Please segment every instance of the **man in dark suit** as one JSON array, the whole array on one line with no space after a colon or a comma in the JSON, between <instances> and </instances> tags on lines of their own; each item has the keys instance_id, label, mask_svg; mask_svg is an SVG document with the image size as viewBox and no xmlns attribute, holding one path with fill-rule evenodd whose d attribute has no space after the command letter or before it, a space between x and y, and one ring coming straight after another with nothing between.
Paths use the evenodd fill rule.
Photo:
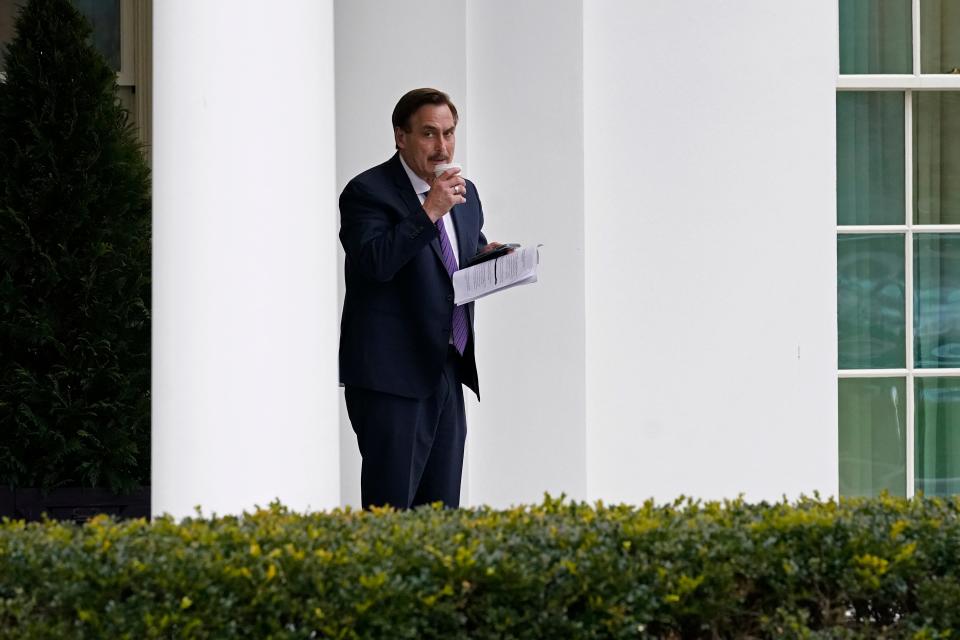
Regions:
<instances>
[{"instance_id":1,"label":"man in dark suit","mask_svg":"<svg viewBox=\"0 0 960 640\"><path fill-rule=\"evenodd\" d=\"M482 232L483 214L475 186L452 168L435 177L435 166L453 162L458 114L448 95L435 89L416 89L405 94L395 107L392 118L397 153L387 161L352 178L340 196L341 242L344 248L346 289L340 335L340 380L344 387L348 412L362 455L361 487L363 508L388 504L401 509L441 500L445 506L458 507L466 427L462 383L479 395L473 336L473 303L455 307L451 274L488 244Z\"/></svg>"}]
</instances>

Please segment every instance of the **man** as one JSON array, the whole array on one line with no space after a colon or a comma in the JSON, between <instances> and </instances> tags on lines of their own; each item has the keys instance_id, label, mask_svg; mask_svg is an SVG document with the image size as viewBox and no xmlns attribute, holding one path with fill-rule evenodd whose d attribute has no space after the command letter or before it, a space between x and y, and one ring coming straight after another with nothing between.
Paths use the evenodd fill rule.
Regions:
<instances>
[{"instance_id":1,"label":"man","mask_svg":"<svg viewBox=\"0 0 960 640\"><path fill-rule=\"evenodd\" d=\"M435 177L435 165L453 162L458 113L450 98L440 90L424 88L410 91L400 99L391 115L397 152L386 162L362 173L349 182L340 197L341 241L344 248L346 289L340 335L340 381L344 385L347 409L362 455L361 491L363 507L388 504L401 509L438 501L449 507L458 507L466 426L461 383L479 395L473 336L473 304L455 307L451 276L465 261L488 246L482 231L483 214L475 186L450 169Z\"/></svg>"}]
</instances>

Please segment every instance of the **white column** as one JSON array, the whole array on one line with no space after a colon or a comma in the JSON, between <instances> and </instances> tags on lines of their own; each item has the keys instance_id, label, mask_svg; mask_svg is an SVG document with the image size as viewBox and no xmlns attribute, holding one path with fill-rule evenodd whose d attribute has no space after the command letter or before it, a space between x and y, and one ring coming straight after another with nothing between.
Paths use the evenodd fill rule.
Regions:
<instances>
[{"instance_id":1,"label":"white column","mask_svg":"<svg viewBox=\"0 0 960 640\"><path fill-rule=\"evenodd\" d=\"M834 3L773 3L763 0L711 3L688 0L643 3L624 1L584 4L584 140L585 148L588 497L614 501L670 500L681 494L705 498L733 497L742 492L751 500L837 490L835 154L836 8Z\"/></svg>"},{"instance_id":2,"label":"white column","mask_svg":"<svg viewBox=\"0 0 960 640\"><path fill-rule=\"evenodd\" d=\"M276 499L297 510L328 508L339 504L337 369L335 144L334 139L333 17L331 0L287 0L280 11L251 0L168 0L154 4L154 151L153 384L153 512L185 516L198 504L205 513L236 513Z\"/></svg>"}]
</instances>

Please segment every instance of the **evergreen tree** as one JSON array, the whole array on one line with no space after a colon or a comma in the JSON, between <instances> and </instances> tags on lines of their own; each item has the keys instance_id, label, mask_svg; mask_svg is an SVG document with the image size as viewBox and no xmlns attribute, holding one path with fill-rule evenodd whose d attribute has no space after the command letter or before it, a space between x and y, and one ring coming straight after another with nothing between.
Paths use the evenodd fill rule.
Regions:
<instances>
[{"instance_id":1,"label":"evergreen tree","mask_svg":"<svg viewBox=\"0 0 960 640\"><path fill-rule=\"evenodd\" d=\"M91 43L89 24L67 0L30 0L19 12L15 37L5 52L6 80L0 82L0 483L13 487L99 486L124 491L149 482L150 402L150 216L149 173L126 111L117 103L115 74Z\"/></svg>"}]
</instances>

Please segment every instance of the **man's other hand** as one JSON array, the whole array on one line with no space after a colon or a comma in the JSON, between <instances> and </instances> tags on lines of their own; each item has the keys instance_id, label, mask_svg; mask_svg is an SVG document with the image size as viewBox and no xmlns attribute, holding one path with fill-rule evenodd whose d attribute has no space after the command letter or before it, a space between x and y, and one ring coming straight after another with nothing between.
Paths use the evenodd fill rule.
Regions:
<instances>
[{"instance_id":1,"label":"man's other hand","mask_svg":"<svg viewBox=\"0 0 960 640\"><path fill-rule=\"evenodd\" d=\"M498 242L492 242L481 248L478 253L482 254L496 249L504 245ZM511 249L506 253L512 253L516 250Z\"/></svg>"},{"instance_id":2,"label":"man's other hand","mask_svg":"<svg viewBox=\"0 0 960 640\"><path fill-rule=\"evenodd\" d=\"M465 196L466 192L465 181L459 174L459 170L452 169L445 172L435 179L425 200L423 207L430 219L435 222L448 212L453 206L467 202Z\"/></svg>"}]
</instances>

